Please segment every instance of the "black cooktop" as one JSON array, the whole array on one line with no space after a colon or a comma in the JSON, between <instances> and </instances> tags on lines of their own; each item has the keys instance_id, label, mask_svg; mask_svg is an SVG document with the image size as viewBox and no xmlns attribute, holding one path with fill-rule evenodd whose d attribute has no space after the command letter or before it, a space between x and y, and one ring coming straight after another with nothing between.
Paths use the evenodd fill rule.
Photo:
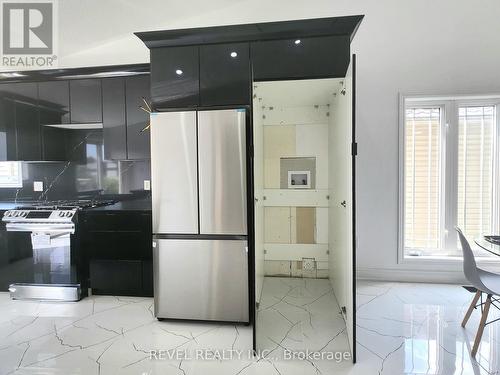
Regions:
<instances>
[{"instance_id":1,"label":"black cooktop","mask_svg":"<svg viewBox=\"0 0 500 375\"><path fill-rule=\"evenodd\" d=\"M54 201L31 202L23 206L17 208L17 209L30 210L45 210L84 209L99 207L109 205L116 203L116 200L58 200Z\"/></svg>"}]
</instances>

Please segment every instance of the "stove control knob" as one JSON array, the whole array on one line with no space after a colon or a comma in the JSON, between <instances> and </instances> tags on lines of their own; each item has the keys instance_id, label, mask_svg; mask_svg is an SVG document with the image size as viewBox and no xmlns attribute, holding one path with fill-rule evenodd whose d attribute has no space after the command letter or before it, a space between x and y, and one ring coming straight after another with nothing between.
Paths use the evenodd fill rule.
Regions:
<instances>
[{"instance_id":1,"label":"stove control knob","mask_svg":"<svg viewBox=\"0 0 500 375\"><path fill-rule=\"evenodd\" d=\"M26 217L27 216L27 212L25 211L24 211L20 213L21 218L22 217Z\"/></svg>"},{"instance_id":2,"label":"stove control knob","mask_svg":"<svg viewBox=\"0 0 500 375\"><path fill-rule=\"evenodd\" d=\"M72 212L71 211L67 211L69 212L66 212L66 217L71 217L72 216Z\"/></svg>"},{"instance_id":3,"label":"stove control knob","mask_svg":"<svg viewBox=\"0 0 500 375\"><path fill-rule=\"evenodd\" d=\"M64 212L62 211L61 211L58 213L59 217L63 217L64 216Z\"/></svg>"},{"instance_id":4,"label":"stove control knob","mask_svg":"<svg viewBox=\"0 0 500 375\"><path fill-rule=\"evenodd\" d=\"M20 214L19 213L18 211L14 211L13 216L16 217Z\"/></svg>"},{"instance_id":5,"label":"stove control knob","mask_svg":"<svg viewBox=\"0 0 500 375\"><path fill-rule=\"evenodd\" d=\"M10 215L12 214L11 211L7 211L5 214L6 217L12 216Z\"/></svg>"}]
</instances>

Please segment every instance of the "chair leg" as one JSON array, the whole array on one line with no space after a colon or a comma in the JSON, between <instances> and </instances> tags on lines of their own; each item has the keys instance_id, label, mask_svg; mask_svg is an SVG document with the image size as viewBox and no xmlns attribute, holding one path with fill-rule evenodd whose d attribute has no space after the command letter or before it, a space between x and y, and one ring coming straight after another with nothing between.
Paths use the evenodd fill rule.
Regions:
<instances>
[{"instance_id":1,"label":"chair leg","mask_svg":"<svg viewBox=\"0 0 500 375\"><path fill-rule=\"evenodd\" d=\"M481 291L477 290L475 295L465 315L461 325L463 327L465 327L481 295Z\"/></svg>"},{"instance_id":2,"label":"chair leg","mask_svg":"<svg viewBox=\"0 0 500 375\"><path fill-rule=\"evenodd\" d=\"M473 348L471 353L474 358L476 354L479 346L485 326L485 325L488 315L491 302L492 295L488 294L484 307L478 329L474 343Z\"/></svg>"}]
</instances>

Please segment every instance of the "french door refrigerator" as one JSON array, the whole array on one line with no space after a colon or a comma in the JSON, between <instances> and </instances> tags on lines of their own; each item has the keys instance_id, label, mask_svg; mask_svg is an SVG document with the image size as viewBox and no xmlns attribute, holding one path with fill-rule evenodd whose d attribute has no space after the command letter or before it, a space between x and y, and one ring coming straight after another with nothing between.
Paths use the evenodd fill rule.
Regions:
<instances>
[{"instance_id":1,"label":"french door refrigerator","mask_svg":"<svg viewBox=\"0 0 500 375\"><path fill-rule=\"evenodd\" d=\"M246 168L246 114L244 109L216 110L151 113L151 163L155 314L157 318L245 322L249 322Z\"/></svg>"}]
</instances>

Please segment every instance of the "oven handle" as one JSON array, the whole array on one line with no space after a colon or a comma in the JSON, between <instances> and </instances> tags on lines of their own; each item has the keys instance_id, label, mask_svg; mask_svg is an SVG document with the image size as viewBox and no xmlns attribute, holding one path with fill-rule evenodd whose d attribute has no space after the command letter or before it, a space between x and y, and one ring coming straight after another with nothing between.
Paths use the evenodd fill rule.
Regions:
<instances>
[{"instance_id":1,"label":"oven handle","mask_svg":"<svg viewBox=\"0 0 500 375\"><path fill-rule=\"evenodd\" d=\"M57 234L61 235L66 234L74 234L75 230L75 226L72 224L52 224L48 225L44 224L34 224L30 223L22 224L10 223L6 223L6 231L19 232L31 232L53 234Z\"/></svg>"}]
</instances>

